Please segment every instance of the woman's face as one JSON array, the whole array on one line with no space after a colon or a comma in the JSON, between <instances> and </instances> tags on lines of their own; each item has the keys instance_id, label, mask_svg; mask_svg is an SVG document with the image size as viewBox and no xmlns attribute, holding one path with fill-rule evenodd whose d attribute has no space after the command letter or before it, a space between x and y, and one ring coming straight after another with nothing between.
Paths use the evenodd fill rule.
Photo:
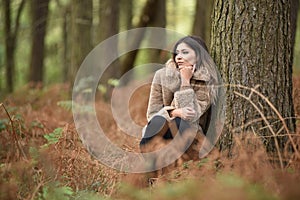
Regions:
<instances>
[{"instance_id":1,"label":"woman's face","mask_svg":"<svg viewBox=\"0 0 300 200\"><path fill-rule=\"evenodd\" d=\"M196 55L195 51L186 44L185 43L181 43L177 46L176 51L175 62L176 62L178 67L181 66L194 66L192 65L196 64Z\"/></svg>"}]
</instances>

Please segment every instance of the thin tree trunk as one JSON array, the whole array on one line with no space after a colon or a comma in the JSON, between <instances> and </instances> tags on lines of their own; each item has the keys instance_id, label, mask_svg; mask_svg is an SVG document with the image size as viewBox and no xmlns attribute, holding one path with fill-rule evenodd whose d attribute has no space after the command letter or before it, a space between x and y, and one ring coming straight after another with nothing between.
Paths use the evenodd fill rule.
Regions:
<instances>
[{"instance_id":1,"label":"thin tree trunk","mask_svg":"<svg viewBox=\"0 0 300 200\"><path fill-rule=\"evenodd\" d=\"M211 24L211 16L213 8L214 0L197 0L196 5L196 11L193 25L193 29L192 31L193 35L197 35L204 39L206 43L206 44L210 44L210 40Z\"/></svg>"},{"instance_id":2,"label":"thin tree trunk","mask_svg":"<svg viewBox=\"0 0 300 200\"><path fill-rule=\"evenodd\" d=\"M21 14L23 10L25 4L25 0L22 0L17 10L17 14L15 19L15 23L13 26L12 22L11 3L11 1L9 0L4 0L4 4L3 9L4 7L5 28L4 34L5 36L5 61L6 87L8 91L9 92L13 92L14 86L15 63L15 52L17 41L17 35L19 31L19 25Z\"/></svg>"},{"instance_id":3,"label":"thin tree trunk","mask_svg":"<svg viewBox=\"0 0 300 200\"><path fill-rule=\"evenodd\" d=\"M139 22L137 26L135 28L147 27L148 25L152 23L154 18L157 13L153 11L157 6L158 5L160 0L147 0L147 1L139 18ZM122 63L121 68L121 75L125 74L128 71L132 68L138 52L138 50L134 50L134 51L129 52ZM136 31L136 34L134 38L134 41L129 41L133 48L134 47L139 47L142 41L145 34L145 30L139 30L141 31ZM126 82L126 80L123 81Z\"/></svg>"},{"instance_id":4,"label":"thin tree trunk","mask_svg":"<svg viewBox=\"0 0 300 200\"><path fill-rule=\"evenodd\" d=\"M71 6L72 23L71 32L71 64L69 72L69 80L72 86L75 79L76 74L82 63L84 59L92 49L92 37L91 33L92 27L92 23L93 15L92 17L93 9L93 0L73 0Z\"/></svg>"},{"instance_id":5,"label":"thin tree trunk","mask_svg":"<svg viewBox=\"0 0 300 200\"><path fill-rule=\"evenodd\" d=\"M129 0L120 0L120 4L122 9L120 9L120 25L121 29L124 28L122 29L128 30L132 28L133 9L133 0L127 1Z\"/></svg>"},{"instance_id":6,"label":"thin tree trunk","mask_svg":"<svg viewBox=\"0 0 300 200\"><path fill-rule=\"evenodd\" d=\"M31 56L30 62L29 81L32 85L34 87L38 85L43 83L44 68L45 48L45 40L47 24L48 12L49 0L32 0L31 2L32 24L31 23L32 28L31 35L32 35Z\"/></svg>"},{"instance_id":7,"label":"thin tree trunk","mask_svg":"<svg viewBox=\"0 0 300 200\"><path fill-rule=\"evenodd\" d=\"M232 133L249 131L254 134L263 135L268 135L272 134L270 128L251 102L238 95L237 92L250 98L267 119L275 133L280 135L286 133L282 127L282 123L278 123L279 119L278 117L267 103L265 99L260 98L254 94L250 95L250 91L246 89L242 89L236 85L242 85L249 88L255 88L265 96L270 101L283 117L291 133L295 130L295 121L289 118L294 116L292 93L292 83L291 42L290 11L290 1L273 1L269 0L263 1L250 0L234 1L215 0L212 29L212 33L211 52L222 75L225 83L229 84L227 91L227 107L225 124L226 128L220 142L221 148L226 148L232 146ZM269 150L275 150L275 139L271 137L264 140ZM285 141L283 136L279 142L282 149Z\"/></svg>"},{"instance_id":8,"label":"thin tree trunk","mask_svg":"<svg viewBox=\"0 0 300 200\"><path fill-rule=\"evenodd\" d=\"M100 0L99 3L100 7L99 8L99 22L100 20L99 29L99 34L100 42L101 42L118 33L119 31L119 14L120 10L119 8L120 0ZM111 79L119 77L120 70L118 70L119 65L119 61L115 60L111 65L107 67L100 80L101 83L107 85L108 88L110 86L106 84L110 78ZM118 55L118 40L116 39L117 40L111 42L110 48L105 51L106 55L102 55L103 59L108 58L112 56L113 55Z\"/></svg>"},{"instance_id":9,"label":"thin tree trunk","mask_svg":"<svg viewBox=\"0 0 300 200\"><path fill-rule=\"evenodd\" d=\"M160 0L156 5L157 7L153 9L156 10L156 14L157 13L154 17L153 21L149 25L149 26L154 27L158 27L165 28L166 26L166 0ZM161 62L160 58L161 50L157 49L150 49L149 51L150 63L156 63ZM156 35L152 33L150 36L149 42L152 43L152 40L154 44L155 42L153 41L157 41ZM161 43L166 43L166 35L161 35L161 36L159 39Z\"/></svg>"},{"instance_id":10,"label":"thin tree trunk","mask_svg":"<svg viewBox=\"0 0 300 200\"><path fill-rule=\"evenodd\" d=\"M65 83L68 82L69 67L70 59L70 52L68 47L70 46L70 39L69 35L70 29L69 22L71 22L71 15L70 6L68 5L65 9L64 7L63 19L63 23L62 27L63 33L63 80Z\"/></svg>"},{"instance_id":11,"label":"thin tree trunk","mask_svg":"<svg viewBox=\"0 0 300 200\"><path fill-rule=\"evenodd\" d=\"M70 43L70 38L69 36L71 32L71 25L70 27L71 21L71 3L70 1L67 5L63 5L60 0L56 0L57 7L60 8L60 13L63 20L61 25L62 33L63 52L62 55L62 74L63 82L66 83L68 82L68 78L70 62L70 53L69 49Z\"/></svg>"},{"instance_id":12,"label":"thin tree trunk","mask_svg":"<svg viewBox=\"0 0 300 200\"><path fill-rule=\"evenodd\" d=\"M121 0L120 13L120 30L123 31L123 30L126 31L132 29L133 26L132 22L133 16L133 10L134 0L129 1L127 0ZM128 48L130 44L130 41L126 41L128 42L124 45L127 45Z\"/></svg>"}]
</instances>

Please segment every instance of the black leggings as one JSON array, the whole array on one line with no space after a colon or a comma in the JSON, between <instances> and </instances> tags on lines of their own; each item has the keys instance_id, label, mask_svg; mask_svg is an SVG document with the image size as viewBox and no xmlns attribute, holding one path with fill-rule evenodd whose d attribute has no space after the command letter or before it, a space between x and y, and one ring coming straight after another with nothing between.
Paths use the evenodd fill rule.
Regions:
<instances>
[{"instance_id":1,"label":"black leggings","mask_svg":"<svg viewBox=\"0 0 300 200\"><path fill-rule=\"evenodd\" d=\"M166 140L173 139L173 137L167 121L164 117L160 116L154 116L149 122L146 128L145 133L141 141L140 142L140 146L142 146L146 144L156 135L162 131L163 131L162 135L164 136L162 138ZM176 124L179 134L182 134L186 129L190 128L190 125L184 120L178 117L177 117L173 120L175 120Z\"/></svg>"}]
</instances>

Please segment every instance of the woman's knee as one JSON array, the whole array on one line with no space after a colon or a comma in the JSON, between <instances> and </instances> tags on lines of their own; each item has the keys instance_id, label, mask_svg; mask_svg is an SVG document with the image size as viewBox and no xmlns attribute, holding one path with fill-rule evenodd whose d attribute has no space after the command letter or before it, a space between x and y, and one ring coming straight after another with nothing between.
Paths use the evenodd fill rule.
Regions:
<instances>
[{"instance_id":1,"label":"woman's knee","mask_svg":"<svg viewBox=\"0 0 300 200\"><path fill-rule=\"evenodd\" d=\"M142 137L142 140L140 141L140 145L146 144L148 142L155 136L161 134L163 135L164 133L162 132L166 132L168 127L167 126L167 121L164 117L160 116L154 116L149 122Z\"/></svg>"},{"instance_id":2,"label":"woman's knee","mask_svg":"<svg viewBox=\"0 0 300 200\"><path fill-rule=\"evenodd\" d=\"M182 134L183 132L191 127L188 122L178 117L176 117L175 120L179 133Z\"/></svg>"}]
</instances>

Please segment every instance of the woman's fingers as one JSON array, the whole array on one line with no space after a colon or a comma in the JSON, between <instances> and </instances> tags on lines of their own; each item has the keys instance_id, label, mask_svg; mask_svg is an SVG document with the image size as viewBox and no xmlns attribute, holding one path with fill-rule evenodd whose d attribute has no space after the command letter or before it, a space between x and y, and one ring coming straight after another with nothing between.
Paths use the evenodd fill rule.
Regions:
<instances>
[{"instance_id":1,"label":"woman's fingers","mask_svg":"<svg viewBox=\"0 0 300 200\"><path fill-rule=\"evenodd\" d=\"M194 109L190 107L186 107L182 109L183 111L183 119L190 119L194 117L196 113Z\"/></svg>"},{"instance_id":2,"label":"woman's fingers","mask_svg":"<svg viewBox=\"0 0 300 200\"><path fill-rule=\"evenodd\" d=\"M185 79L189 81L193 75L193 67L191 66L180 66L179 71L180 69L181 78Z\"/></svg>"}]
</instances>

